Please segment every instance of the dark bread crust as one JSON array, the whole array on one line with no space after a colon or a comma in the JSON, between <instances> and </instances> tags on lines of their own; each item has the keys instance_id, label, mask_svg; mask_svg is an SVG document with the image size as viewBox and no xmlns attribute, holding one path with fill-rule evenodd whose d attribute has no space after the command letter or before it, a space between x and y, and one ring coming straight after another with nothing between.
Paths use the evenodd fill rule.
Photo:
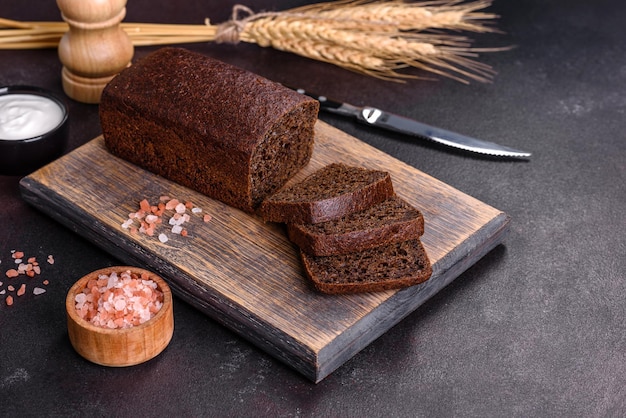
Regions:
<instances>
[{"instance_id":1,"label":"dark bread crust","mask_svg":"<svg viewBox=\"0 0 626 418\"><path fill-rule=\"evenodd\" d=\"M341 255L322 257L308 255L301 250L300 254L306 274L318 291L329 294L342 294L366 292L374 292L407 287L421 283L429 279L432 273L432 269L428 256L419 238L370 249L360 252Z\"/></svg>"},{"instance_id":2,"label":"dark bread crust","mask_svg":"<svg viewBox=\"0 0 626 418\"><path fill-rule=\"evenodd\" d=\"M307 254L319 256L326 256L344 254L361 251L366 249L420 237L424 231L424 220L421 212L396 195L365 210L348 215L338 219L316 224L287 224L288 238Z\"/></svg>"},{"instance_id":3,"label":"dark bread crust","mask_svg":"<svg viewBox=\"0 0 626 418\"><path fill-rule=\"evenodd\" d=\"M350 166L338 163L332 163L315 172L300 182L282 189L262 202L258 212L265 221L296 224L301 223L315 224L339 218L348 214L361 211L371 206L381 202L394 195L393 185L389 173L382 171Z\"/></svg>"},{"instance_id":4,"label":"dark bread crust","mask_svg":"<svg viewBox=\"0 0 626 418\"><path fill-rule=\"evenodd\" d=\"M309 162L312 155L314 128L319 108L319 102L252 73L183 48L160 48L123 71L110 82L103 91L100 106L100 117L105 144L113 154L155 173L240 209L252 213L263 199L279 189Z\"/></svg>"}]
</instances>

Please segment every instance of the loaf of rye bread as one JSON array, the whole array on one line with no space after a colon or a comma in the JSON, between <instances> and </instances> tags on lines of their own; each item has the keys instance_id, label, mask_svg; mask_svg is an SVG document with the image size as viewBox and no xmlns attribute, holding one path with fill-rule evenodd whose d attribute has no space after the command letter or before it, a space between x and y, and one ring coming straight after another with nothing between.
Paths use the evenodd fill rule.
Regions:
<instances>
[{"instance_id":1,"label":"loaf of rye bread","mask_svg":"<svg viewBox=\"0 0 626 418\"><path fill-rule=\"evenodd\" d=\"M314 128L319 108L318 102L253 73L184 49L167 47L152 53L121 72L103 90L100 105L100 119L105 143L111 153L155 173L237 208L253 213L262 200L279 189L310 161L313 148Z\"/></svg>"},{"instance_id":2,"label":"loaf of rye bread","mask_svg":"<svg viewBox=\"0 0 626 418\"><path fill-rule=\"evenodd\" d=\"M382 171L350 166L339 163L332 163L318 170L300 182L283 188L263 201L259 208L259 213L265 221L293 224L302 223L314 224L339 218L348 214L360 211L385 200L394 195L393 185L389 173Z\"/></svg>"},{"instance_id":3,"label":"loaf of rye bread","mask_svg":"<svg viewBox=\"0 0 626 418\"><path fill-rule=\"evenodd\" d=\"M375 247L420 237L424 231L424 221L422 213L398 196L394 196L365 210L347 215L338 219L315 224L287 224L288 238L307 254L319 256L325 256L352 253Z\"/></svg>"},{"instance_id":4,"label":"loaf of rye bread","mask_svg":"<svg viewBox=\"0 0 626 418\"><path fill-rule=\"evenodd\" d=\"M426 252L419 239L404 241L349 254L329 256L312 256L301 251L300 254L306 274L318 291L329 294L341 294L379 291L403 288L421 283L429 279L432 273L432 268Z\"/></svg>"}]
</instances>

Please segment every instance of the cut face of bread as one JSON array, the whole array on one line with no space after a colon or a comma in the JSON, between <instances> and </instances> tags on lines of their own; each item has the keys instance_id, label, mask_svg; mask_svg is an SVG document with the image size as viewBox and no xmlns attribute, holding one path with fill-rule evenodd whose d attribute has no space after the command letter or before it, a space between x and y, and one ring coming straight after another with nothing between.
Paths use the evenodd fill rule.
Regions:
<instances>
[{"instance_id":1,"label":"cut face of bread","mask_svg":"<svg viewBox=\"0 0 626 418\"><path fill-rule=\"evenodd\" d=\"M344 255L326 256L311 256L301 251L300 253L306 274L318 291L330 294L338 294L380 291L401 288L418 284L427 280L432 275L432 268L427 255L419 239L415 239L402 242L374 248L359 252Z\"/></svg>"},{"instance_id":2,"label":"cut face of bread","mask_svg":"<svg viewBox=\"0 0 626 418\"><path fill-rule=\"evenodd\" d=\"M339 218L348 214L360 211L385 200L394 195L392 182L389 173L381 171L349 166L343 164L333 163L317 171L297 184L285 188L264 200L259 209L259 213L265 221L288 223L305 223L314 224Z\"/></svg>"},{"instance_id":3,"label":"cut face of bread","mask_svg":"<svg viewBox=\"0 0 626 418\"><path fill-rule=\"evenodd\" d=\"M287 228L289 239L293 242L304 252L311 255L324 256L343 254L360 251L370 248L420 237L424 231L424 220L421 212L396 195L362 211L350 214L335 220L314 224L289 224Z\"/></svg>"}]
</instances>

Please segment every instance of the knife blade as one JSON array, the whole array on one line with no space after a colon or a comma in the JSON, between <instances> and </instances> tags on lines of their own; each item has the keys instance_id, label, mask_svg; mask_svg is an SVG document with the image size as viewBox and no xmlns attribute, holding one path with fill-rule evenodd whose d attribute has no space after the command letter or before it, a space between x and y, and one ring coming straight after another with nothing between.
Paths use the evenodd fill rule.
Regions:
<instances>
[{"instance_id":1,"label":"knife blade","mask_svg":"<svg viewBox=\"0 0 626 418\"><path fill-rule=\"evenodd\" d=\"M467 151L494 156L523 159L528 159L532 153L474 138L461 134L425 124L418 121L368 106L361 107L342 102L298 88L297 92L313 98L320 102L320 109L332 113L353 118L364 124L429 140L440 144Z\"/></svg>"}]
</instances>

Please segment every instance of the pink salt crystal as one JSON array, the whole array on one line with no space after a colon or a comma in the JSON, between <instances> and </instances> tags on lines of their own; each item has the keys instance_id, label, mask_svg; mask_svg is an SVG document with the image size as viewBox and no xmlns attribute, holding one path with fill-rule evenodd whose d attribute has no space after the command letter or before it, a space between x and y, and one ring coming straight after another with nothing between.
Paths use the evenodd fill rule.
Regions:
<instances>
[{"instance_id":1,"label":"pink salt crystal","mask_svg":"<svg viewBox=\"0 0 626 418\"><path fill-rule=\"evenodd\" d=\"M176 213L182 214L185 213L186 209L186 207L183 203L179 203L175 208Z\"/></svg>"},{"instance_id":2,"label":"pink salt crystal","mask_svg":"<svg viewBox=\"0 0 626 418\"><path fill-rule=\"evenodd\" d=\"M126 307L126 301L123 299L119 299L115 301L114 306L116 311L123 311Z\"/></svg>"},{"instance_id":3,"label":"pink salt crystal","mask_svg":"<svg viewBox=\"0 0 626 418\"><path fill-rule=\"evenodd\" d=\"M52 255L48 255L47 262L50 264L54 264L55 261Z\"/></svg>"},{"instance_id":4,"label":"pink salt crystal","mask_svg":"<svg viewBox=\"0 0 626 418\"><path fill-rule=\"evenodd\" d=\"M158 237L158 238L161 243L165 243L170 239L164 233L161 233Z\"/></svg>"},{"instance_id":5,"label":"pink salt crystal","mask_svg":"<svg viewBox=\"0 0 626 418\"><path fill-rule=\"evenodd\" d=\"M10 270L7 270L5 274L6 274L7 277L12 278L16 277L20 274L19 273L17 270L13 269L8 269Z\"/></svg>"},{"instance_id":6,"label":"pink salt crystal","mask_svg":"<svg viewBox=\"0 0 626 418\"><path fill-rule=\"evenodd\" d=\"M177 208L175 207L179 204L179 200L177 199L172 199L167 202L165 207L167 210L171 210Z\"/></svg>"},{"instance_id":7,"label":"pink salt crystal","mask_svg":"<svg viewBox=\"0 0 626 418\"><path fill-rule=\"evenodd\" d=\"M75 296L75 301L76 303L81 305L85 303L87 300L87 295L83 293L80 293Z\"/></svg>"}]
</instances>

